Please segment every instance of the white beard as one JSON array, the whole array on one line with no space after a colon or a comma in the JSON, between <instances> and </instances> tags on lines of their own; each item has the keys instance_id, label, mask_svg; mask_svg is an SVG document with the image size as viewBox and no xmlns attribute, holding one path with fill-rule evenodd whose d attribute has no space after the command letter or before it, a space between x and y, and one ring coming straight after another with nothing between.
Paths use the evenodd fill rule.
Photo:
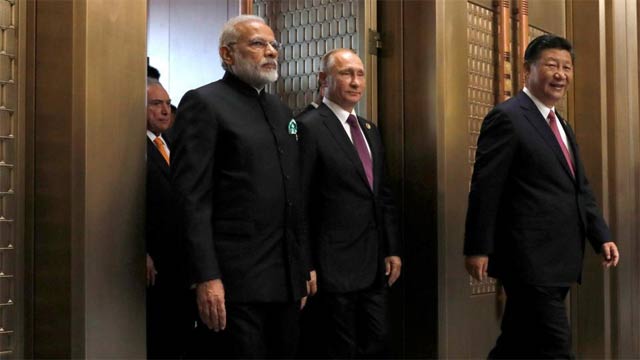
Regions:
<instances>
[{"instance_id":1,"label":"white beard","mask_svg":"<svg viewBox=\"0 0 640 360\"><path fill-rule=\"evenodd\" d=\"M274 82L278 80L277 64L277 60L271 60L265 59L258 65L255 64L239 56L236 60L235 64L231 66L231 72L250 85L258 89L263 88L266 84ZM277 69L262 69L261 66L268 63L275 63Z\"/></svg>"}]
</instances>

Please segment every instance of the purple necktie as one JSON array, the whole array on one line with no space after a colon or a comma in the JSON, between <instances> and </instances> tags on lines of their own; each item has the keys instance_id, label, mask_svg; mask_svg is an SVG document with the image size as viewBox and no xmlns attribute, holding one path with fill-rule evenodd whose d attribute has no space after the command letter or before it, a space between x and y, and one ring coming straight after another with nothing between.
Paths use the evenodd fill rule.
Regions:
<instances>
[{"instance_id":1,"label":"purple necktie","mask_svg":"<svg viewBox=\"0 0 640 360\"><path fill-rule=\"evenodd\" d=\"M557 121L553 110L548 114L549 125L559 144L571 171L572 176L575 177L574 167L573 162L570 155L568 150L561 136L558 128Z\"/></svg>"},{"instance_id":2,"label":"purple necktie","mask_svg":"<svg viewBox=\"0 0 640 360\"><path fill-rule=\"evenodd\" d=\"M369 184L371 189L373 189L372 159L368 151L366 142L361 131L356 118L353 114L348 116L347 122L350 127L351 138L356 149L363 166Z\"/></svg>"}]
</instances>

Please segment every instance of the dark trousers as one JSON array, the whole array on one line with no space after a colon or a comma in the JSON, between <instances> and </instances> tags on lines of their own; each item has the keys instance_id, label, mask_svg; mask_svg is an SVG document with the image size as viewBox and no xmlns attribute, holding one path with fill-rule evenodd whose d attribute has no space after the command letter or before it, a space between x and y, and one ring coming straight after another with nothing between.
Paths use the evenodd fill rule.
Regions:
<instances>
[{"instance_id":1,"label":"dark trousers","mask_svg":"<svg viewBox=\"0 0 640 360\"><path fill-rule=\"evenodd\" d=\"M238 358L244 359L291 358L295 357L299 335L300 302L280 303L264 303L242 304L226 302L227 325L225 330L217 332L208 329L199 319L197 328L194 347L189 354L190 358L207 359L215 359Z\"/></svg>"},{"instance_id":2,"label":"dark trousers","mask_svg":"<svg viewBox=\"0 0 640 360\"><path fill-rule=\"evenodd\" d=\"M147 358L152 359L174 359L181 358L188 348L190 339L193 335L195 316L195 303L192 292L188 288L168 282L158 278L156 284L147 289Z\"/></svg>"},{"instance_id":3,"label":"dark trousers","mask_svg":"<svg viewBox=\"0 0 640 360\"><path fill-rule=\"evenodd\" d=\"M535 286L523 284L504 283L504 287L507 297L505 309L501 326L501 334L498 339L495 346L488 356L490 359L521 358L529 359L562 358L574 358L571 348L571 333L564 301L570 287Z\"/></svg>"},{"instance_id":4,"label":"dark trousers","mask_svg":"<svg viewBox=\"0 0 640 360\"><path fill-rule=\"evenodd\" d=\"M327 329L327 357L332 358L384 358L389 356L388 338L387 287L375 287L347 293L326 293L320 294L325 309L328 322Z\"/></svg>"}]
</instances>

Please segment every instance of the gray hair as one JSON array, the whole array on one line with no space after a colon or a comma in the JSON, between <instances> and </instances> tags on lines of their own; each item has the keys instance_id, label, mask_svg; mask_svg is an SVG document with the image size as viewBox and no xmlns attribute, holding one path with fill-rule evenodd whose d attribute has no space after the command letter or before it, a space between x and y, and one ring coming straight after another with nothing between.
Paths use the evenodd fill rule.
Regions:
<instances>
[{"instance_id":1,"label":"gray hair","mask_svg":"<svg viewBox=\"0 0 640 360\"><path fill-rule=\"evenodd\" d=\"M350 52L356 55L358 55L356 51L352 49L348 48L336 48L331 50L324 55L321 60L320 68L320 72L327 73L333 67L335 60L335 55L340 52Z\"/></svg>"},{"instance_id":2,"label":"gray hair","mask_svg":"<svg viewBox=\"0 0 640 360\"><path fill-rule=\"evenodd\" d=\"M147 77L147 89L152 86L156 86L156 85L161 87L164 88L163 86L158 79L150 77Z\"/></svg>"},{"instance_id":3,"label":"gray hair","mask_svg":"<svg viewBox=\"0 0 640 360\"><path fill-rule=\"evenodd\" d=\"M240 35L236 27L238 24L248 22L258 22L264 24L266 24L265 20L259 16L251 15L239 15L229 20L224 24L219 40L219 48L225 47L232 43L236 42L240 36ZM221 59L222 68L226 71L230 70L227 64Z\"/></svg>"}]
</instances>

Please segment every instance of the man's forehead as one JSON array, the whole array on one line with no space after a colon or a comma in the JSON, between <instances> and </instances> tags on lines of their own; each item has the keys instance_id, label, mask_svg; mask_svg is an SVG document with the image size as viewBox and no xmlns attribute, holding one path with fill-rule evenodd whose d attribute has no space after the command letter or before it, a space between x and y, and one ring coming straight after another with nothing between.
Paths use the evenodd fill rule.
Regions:
<instances>
[{"instance_id":1,"label":"man's forehead","mask_svg":"<svg viewBox=\"0 0 640 360\"><path fill-rule=\"evenodd\" d=\"M571 55L567 50L563 49L555 49L551 48L553 49L546 49L542 52L540 57L544 59L556 59L561 60L559 59L565 58L562 60L567 60L571 61Z\"/></svg>"},{"instance_id":2,"label":"man's forehead","mask_svg":"<svg viewBox=\"0 0 640 360\"><path fill-rule=\"evenodd\" d=\"M161 86L157 85L152 85L148 87L148 100L164 100L169 99L169 96L165 89Z\"/></svg>"},{"instance_id":3,"label":"man's forehead","mask_svg":"<svg viewBox=\"0 0 640 360\"><path fill-rule=\"evenodd\" d=\"M333 56L335 56L334 61L334 67L337 68L343 69L347 68L352 69L363 69L364 67L362 62L359 57L355 54L350 52L344 51L338 53Z\"/></svg>"},{"instance_id":4,"label":"man's forehead","mask_svg":"<svg viewBox=\"0 0 640 360\"><path fill-rule=\"evenodd\" d=\"M236 25L236 29L238 32L241 38L251 39L257 37L265 38L265 40L271 40L275 37L273 32L269 26L263 23L256 21L246 21L248 22L243 22Z\"/></svg>"}]
</instances>

